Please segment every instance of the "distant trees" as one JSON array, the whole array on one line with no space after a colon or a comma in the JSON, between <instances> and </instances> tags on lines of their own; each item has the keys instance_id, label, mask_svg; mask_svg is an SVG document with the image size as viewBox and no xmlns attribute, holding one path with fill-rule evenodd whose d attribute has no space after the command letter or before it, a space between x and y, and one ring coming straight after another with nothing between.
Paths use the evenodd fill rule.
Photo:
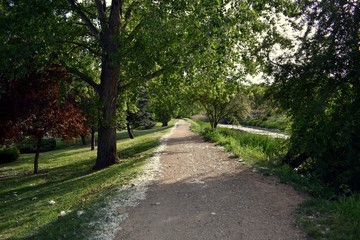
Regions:
<instances>
[{"instance_id":1,"label":"distant trees","mask_svg":"<svg viewBox=\"0 0 360 240\"><path fill-rule=\"evenodd\" d=\"M55 137L60 137L64 139L69 139L81 135L86 134L87 130L86 125L86 120L81 111L76 105L71 96L62 97L60 94L60 81L66 77L66 72L54 65L53 67L44 69L39 72L30 73L19 79L14 79L11 81L3 81L3 86L7 91L2 93L0 99L0 111L2 114L0 121L1 128L0 133L0 140L20 139L28 135L36 141L36 152L34 162L34 173L38 173L38 164L41 142L45 136Z\"/></svg>"},{"instance_id":2,"label":"distant trees","mask_svg":"<svg viewBox=\"0 0 360 240\"><path fill-rule=\"evenodd\" d=\"M337 188L348 187L354 190L360 190L360 107L360 22L360 1L344 0L327 0L325 1L307 1L303 10L304 21L308 26L306 33L301 39L301 46L295 55L296 60L288 62L280 66L273 66L276 77L272 88L274 95L280 102L283 108L287 109L293 121L290 148L285 162L295 168L301 165L303 169L319 177L327 183Z\"/></svg>"},{"instance_id":3,"label":"distant trees","mask_svg":"<svg viewBox=\"0 0 360 240\"><path fill-rule=\"evenodd\" d=\"M239 119L243 117L248 113L249 109L249 103L246 95L241 93L240 83L227 79L219 78L210 76L202 81L202 87L196 88L196 97L194 98L204 109L209 120L210 124L212 128L216 128L219 122L224 119L229 118Z\"/></svg>"}]
</instances>

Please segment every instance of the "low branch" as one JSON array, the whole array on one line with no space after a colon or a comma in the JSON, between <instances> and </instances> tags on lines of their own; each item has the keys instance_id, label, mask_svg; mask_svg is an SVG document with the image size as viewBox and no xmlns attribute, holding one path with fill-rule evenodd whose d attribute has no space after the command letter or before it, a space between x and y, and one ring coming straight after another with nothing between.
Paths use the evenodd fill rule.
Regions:
<instances>
[{"instance_id":1,"label":"low branch","mask_svg":"<svg viewBox=\"0 0 360 240\"><path fill-rule=\"evenodd\" d=\"M145 77L145 81L148 81L152 79L160 76L161 75L165 72L165 68L161 68L163 69L160 69L154 72L149 74L146 76Z\"/></svg>"},{"instance_id":2,"label":"low branch","mask_svg":"<svg viewBox=\"0 0 360 240\"><path fill-rule=\"evenodd\" d=\"M107 26L108 26L107 24L105 11L103 3L99 0L95 0L97 10L98 14L98 18L100 22L101 27L103 32L106 32L107 30ZM104 2L106 2L105 0Z\"/></svg>"},{"instance_id":3,"label":"low branch","mask_svg":"<svg viewBox=\"0 0 360 240\"><path fill-rule=\"evenodd\" d=\"M72 74L78 78L84 81L89 85L94 88L95 91L99 93L100 89L100 87L92 78L85 74L81 72L77 69L72 67L66 66L65 67L65 68L68 72Z\"/></svg>"},{"instance_id":4,"label":"low branch","mask_svg":"<svg viewBox=\"0 0 360 240\"><path fill-rule=\"evenodd\" d=\"M94 36L99 36L99 32L97 28L95 27L91 21L87 16L84 11L83 11L79 5L76 0L67 0L68 2L75 10L79 15L81 18L83 20L90 31Z\"/></svg>"},{"instance_id":5,"label":"low branch","mask_svg":"<svg viewBox=\"0 0 360 240\"><path fill-rule=\"evenodd\" d=\"M99 52L90 47L86 44L73 41L65 41L62 43L67 43L75 45L79 47L81 47L86 49L91 53L95 55L100 57L102 56L101 52Z\"/></svg>"},{"instance_id":6,"label":"low branch","mask_svg":"<svg viewBox=\"0 0 360 240\"><path fill-rule=\"evenodd\" d=\"M141 22L139 23L138 23L129 35L127 39L129 43L130 42L135 38L135 37L138 32L140 32L140 31L142 28L142 22Z\"/></svg>"}]
</instances>

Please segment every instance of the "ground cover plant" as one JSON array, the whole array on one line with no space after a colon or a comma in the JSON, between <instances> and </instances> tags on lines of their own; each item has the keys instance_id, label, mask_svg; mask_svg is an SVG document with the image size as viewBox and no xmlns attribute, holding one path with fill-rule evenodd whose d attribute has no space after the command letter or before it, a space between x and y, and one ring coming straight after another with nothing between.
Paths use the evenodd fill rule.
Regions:
<instances>
[{"instance_id":1,"label":"ground cover plant","mask_svg":"<svg viewBox=\"0 0 360 240\"><path fill-rule=\"evenodd\" d=\"M237 130L221 128L215 129L210 129L209 123L187 120L192 123L192 130L200 134L207 140L212 141L224 147L226 151L231 152L235 157L240 159L265 175L272 175L278 177L280 182L290 184L297 190L302 191L310 195L311 199L305 202L299 209L298 222L307 231L308 235L314 239L358 239L360 226L360 195L355 193L351 196L345 196L349 194L345 188L343 195L336 195L336 190L326 185L314 176L304 174L291 168L287 165L280 162L287 150L286 140L274 139L267 136L263 136L242 132Z\"/></svg>"},{"instance_id":2,"label":"ground cover plant","mask_svg":"<svg viewBox=\"0 0 360 240\"><path fill-rule=\"evenodd\" d=\"M114 194L114 190L129 182L137 173L159 143L160 137L166 133L173 124L171 121L170 127L164 128L156 127L152 129L134 131L135 139L128 139L126 131L117 133L118 143L118 148L122 150L118 163L109 168L97 171L92 171L93 162L96 156L96 152L90 150L89 146L74 146L43 153L40 159L41 166L37 175L32 174L33 154L22 154L19 160L13 163L5 164L0 167L0 239L88 239L90 234L97 228L88 224L95 220L96 212L103 203L105 199Z\"/></svg>"}]
</instances>

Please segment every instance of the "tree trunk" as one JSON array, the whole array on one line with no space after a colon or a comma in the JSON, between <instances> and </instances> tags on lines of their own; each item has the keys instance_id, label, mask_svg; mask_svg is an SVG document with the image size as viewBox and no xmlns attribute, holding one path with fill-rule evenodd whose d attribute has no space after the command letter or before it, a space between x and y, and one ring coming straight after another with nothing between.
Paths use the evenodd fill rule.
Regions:
<instances>
[{"instance_id":1,"label":"tree trunk","mask_svg":"<svg viewBox=\"0 0 360 240\"><path fill-rule=\"evenodd\" d=\"M126 124L128 135L130 139L134 139L134 136L130 125L128 121Z\"/></svg>"},{"instance_id":2,"label":"tree trunk","mask_svg":"<svg viewBox=\"0 0 360 240\"><path fill-rule=\"evenodd\" d=\"M163 110L162 115L162 127L168 126L168 117L166 111L167 110Z\"/></svg>"},{"instance_id":3,"label":"tree trunk","mask_svg":"<svg viewBox=\"0 0 360 240\"><path fill-rule=\"evenodd\" d=\"M109 19L106 22L104 19L100 19L100 24L102 28L102 31L100 35L100 41L102 49L101 71L99 93L100 101L102 105L101 118L99 125L98 136L97 158L94 169L101 169L116 163L117 158L115 118L116 114L116 101L118 97L118 83L120 75L120 61L117 54L119 53L120 45L119 39L121 26L121 17L122 1L118 0L112 0Z\"/></svg>"},{"instance_id":4,"label":"tree trunk","mask_svg":"<svg viewBox=\"0 0 360 240\"><path fill-rule=\"evenodd\" d=\"M94 150L95 148L95 129L92 125L91 130L91 150Z\"/></svg>"},{"instance_id":5,"label":"tree trunk","mask_svg":"<svg viewBox=\"0 0 360 240\"><path fill-rule=\"evenodd\" d=\"M81 135L81 141L83 146L87 145L86 144L86 139L84 135Z\"/></svg>"},{"instance_id":6,"label":"tree trunk","mask_svg":"<svg viewBox=\"0 0 360 240\"><path fill-rule=\"evenodd\" d=\"M218 122L215 121L217 120L214 120L210 118L209 117L209 121L212 129L215 129L217 127L218 123Z\"/></svg>"},{"instance_id":7,"label":"tree trunk","mask_svg":"<svg viewBox=\"0 0 360 240\"><path fill-rule=\"evenodd\" d=\"M106 75L102 81L102 90L100 93L100 99L103 105L102 110L102 117L98 131L98 137L97 158L94 169L101 169L109 166L116 163L117 158L116 139L115 117L116 111L117 85L118 75L119 69L107 69L103 75ZM111 74L107 73L110 72Z\"/></svg>"},{"instance_id":8,"label":"tree trunk","mask_svg":"<svg viewBox=\"0 0 360 240\"><path fill-rule=\"evenodd\" d=\"M34 174L37 174L38 172L38 165L40 150L41 145L42 137L38 137L37 141L36 152L34 162Z\"/></svg>"},{"instance_id":9,"label":"tree trunk","mask_svg":"<svg viewBox=\"0 0 360 240\"><path fill-rule=\"evenodd\" d=\"M289 152L285 155L285 160L284 158L283 163L285 163L289 165L289 166L293 168L297 168L298 167L310 157L307 153L303 153L295 157Z\"/></svg>"}]
</instances>

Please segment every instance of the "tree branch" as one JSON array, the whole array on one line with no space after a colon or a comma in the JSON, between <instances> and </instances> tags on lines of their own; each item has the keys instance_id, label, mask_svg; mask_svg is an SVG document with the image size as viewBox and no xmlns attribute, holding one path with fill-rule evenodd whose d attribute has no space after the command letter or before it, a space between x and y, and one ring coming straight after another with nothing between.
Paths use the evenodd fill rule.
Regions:
<instances>
[{"instance_id":1,"label":"tree branch","mask_svg":"<svg viewBox=\"0 0 360 240\"><path fill-rule=\"evenodd\" d=\"M86 49L91 53L97 56L101 56L100 57L103 55L99 52L98 52L90 47L86 44L85 43L81 43L73 41L65 41L62 43L67 43L75 45Z\"/></svg>"},{"instance_id":2,"label":"tree branch","mask_svg":"<svg viewBox=\"0 0 360 240\"><path fill-rule=\"evenodd\" d=\"M70 73L74 75L78 78L84 81L92 87L93 87L95 91L99 93L100 89L100 86L96 83L95 82L92 78L85 74L81 72L77 69L72 67L66 66L64 66L66 70Z\"/></svg>"},{"instance_id":3,"label":"tree branch","mask_svg":"<svg viewBox=\"0 0 360 240\"><path fill-rule=\"evenodd\" d=\"M163 69L160 69L154 72L149 74L146 76L145 77L145 81L148 81L161 75L165 72L165 68L161 68Z\"/></svg>"},{"instance_id":4,"label":"tree branch","mask_svg":"<svg viewBox=\"0 0 360 240\"><path fill-rule=\"evenodd\" d=\"M139 2L138 1L134 1L129 7L126 11L124 17L124 23L122 27L122 30L125 30L128 24L130 19L131 19L133 10L135 6L139 4Z\"/></svg>"},{"instance_id":5,"label":"tree branch","mask_svg":"<svg viewBox=\"0 0 360 240\"><path fill-rule=\"evenodd\" d=\"M102 3L101 0L95 0L97 10L98 14L98 19L99 19L102 30L106 32L108 28L108 24L106 20L106 16L104 6L105 3ZM105 0L104 2L106 2Z\"/></svg>"},{"instance_id":6,"label":"tree branch","mask_svg":"<svg viewBox=\"0 0 360 240\"><path fill-rule=\"evenodd\" d=\"M76 0L67 0L68 2L75 10L79 15L81 18L83 20L90 31L94 36L99 36L99 30L95 27L91 21L84 12L79 5Z\"/></svg>"},{"instance_id":7,"label":"tree branch","mask_svg":"<svg viewBox=\"0 0 360 240\"><path fill-rule=\"evenodd\" d=\"M129 35L127 39L129 43L130 42L135 38L136 33L137 33L141 30L142 26L142 22L141 22L139 23L138 23Z\"/></svg>"}]
</instances>

